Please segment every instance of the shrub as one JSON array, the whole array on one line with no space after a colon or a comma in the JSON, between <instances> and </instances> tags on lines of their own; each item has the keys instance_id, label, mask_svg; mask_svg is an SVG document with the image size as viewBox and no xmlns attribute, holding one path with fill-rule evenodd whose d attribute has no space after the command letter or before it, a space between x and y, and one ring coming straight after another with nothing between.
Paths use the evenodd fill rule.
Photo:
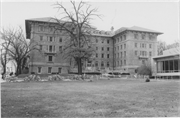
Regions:
<instances>
[{"instance_id":1,"label":"shrub","mask_svg":"<svg viewBox=\"0 0 180 118\"><path fill-rule=\"evenodd\" d=\"M150 79L148 78L144 81L146 82L150 82Z\"/></svg>"}]
</instances>

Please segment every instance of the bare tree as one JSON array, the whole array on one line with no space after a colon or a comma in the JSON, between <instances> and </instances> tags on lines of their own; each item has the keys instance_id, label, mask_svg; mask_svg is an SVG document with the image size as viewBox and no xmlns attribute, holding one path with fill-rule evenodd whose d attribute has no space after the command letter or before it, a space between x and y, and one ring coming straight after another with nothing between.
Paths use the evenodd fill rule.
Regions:
<instances>
[{"instance_id":1,"label":"bare tree","mask_svg":"<svg viewBox=\"0 0 180 118\"><path fill-rule=\"evenodd\" d=\"M1 50L1 56L0 54L1 58L0 56L1 63L3 70L2 74L1 72L2 76L2 79L4 79L4 75L6 74L6 66L9 61L6 49L5 52L2 48ZM7 46L8 46L8 45L7 44Z\"/></svg>"},{"instance_id":2,"label":"bare tree","mask_svg":"<svg viewBox=\"0 0 180 118\"><path fill-rule=\"evenodd\" d=\"M157 50L157 54L159 55L163 55L163 51L166 50L166 43L162 41L158 41Z\"/></svg>"},{"instance_id":3,"label":"bare tree","mask_svg":"<svg viewBox=\"0 0 180 118\"><path fill-rule=\"evenodd\" d=\"M94 50L92 47L91 34L91 30L94 28L90 25L90 21L94 18L92 17L99 17L99 15L97 13L96 15L97 9L90 7L92 6L87 3L83 2L82 1L77 4L73 1L71 1L72 7L73 5L73 10L71 11L68 10L63 4L58 2L55 5L55 9L56 7L59 11L62 10L62 11L61 15L64 16L60 19L56 18L52 18L58 23L55 28L56 30L63 31L63 35L67 35L68 37L67 41L63 49L64 57L67 58L73 58L77 64L78 66L78 74L82 74L82 61L86 59L90 58L94 51Z\"/></svg>"},{"instance_id":4,"label":"bare tree","mask_svg":"<svg viewBox=\"0 0 180 118\"><path fill-rule=\"evenodd\" d=\"M34 42L28 42L24 36L23 31L21 27L19 27L19 28L15 30L16 29L9 29L7 30L3 29L1 33L0 31L1 39L5 42L2 45L2 46L7 53L7 54L11 59L15 61L17 66L16 69L16 73L17 75L21 74L21 73L24 68L24 62L28 55L32 50L38 49L38 44Z\"/></svg>"}]
</instances>

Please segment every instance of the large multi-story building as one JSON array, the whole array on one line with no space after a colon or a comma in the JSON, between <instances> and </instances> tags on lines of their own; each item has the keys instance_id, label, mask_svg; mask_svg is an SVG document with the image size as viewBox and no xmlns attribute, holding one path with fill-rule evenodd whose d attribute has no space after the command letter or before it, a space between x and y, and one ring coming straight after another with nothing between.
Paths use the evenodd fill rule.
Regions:
<instances>
[{"instance_id":1,"label":"large multi-story building","mask_svg":"<svg viewBox=\"0 0 180 118\"><path fill-rule=\"evenodd\" d=\"M149 58L156 55L157 40L157 36L163 33L159 32L139 27L135 26L131 27L122 27L116 31L110 30L112 31L100 31L94 28L91 31L92 43L95 50L94 57L84 62L83 66L84 70L98 71L105 70L117 70L120 72L128 72L133 74L135 69L141 65L147 62ZM34 41L38 42L41 51L32 51L30 55L30 61L29 65L30 69L29 68L30 72L41 73L51 73L53 72L66 73L69 71L73 71L72 63L68 60L63 58L61 53L60 53L67 40L68 35L64 35L61 31L54 32L54 27L56 27L56 21L49 17L47 18L29 19L25 21L26 25L26 38L31 40L29 41Z\"/></svg>"}]
</instances>

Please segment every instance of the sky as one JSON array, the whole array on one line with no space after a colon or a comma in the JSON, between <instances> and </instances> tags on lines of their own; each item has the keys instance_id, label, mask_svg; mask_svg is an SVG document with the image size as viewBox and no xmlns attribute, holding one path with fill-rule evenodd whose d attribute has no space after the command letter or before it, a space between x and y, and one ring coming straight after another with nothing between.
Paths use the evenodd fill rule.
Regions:
<instances>
[{"instance_id":1,"label":"sky","mask_svg":"<svg viewBox=\"0 0 180 118\"><path fill-rule=\"evenodd\" d=\"M158 40L164 41L168 44L171 44L180 39L179 36L179 23L180 17L179 19L180 4L179 0L146 0L142 1L128 0L104 0L106 1L98 0L94 0L89 2L94 8L98 8L98 14L102 15L101 19L97 18L92 21L92 25L98 28L98 30L102 30L109 31L113 25L115 31L116 30L122 27L128 27L137 26L161 32L164 34L158 36ZM52 5L56 3L56 0L18 0L1 0L0 7L0 26L4 28L16 28L21 25L25 29L25 21L26 19L46 17L56 17L61 18L61 17L57 9ZM61 2L67 7L71 8L70 3L66 1Z\"/></svg>"}]
</instances>

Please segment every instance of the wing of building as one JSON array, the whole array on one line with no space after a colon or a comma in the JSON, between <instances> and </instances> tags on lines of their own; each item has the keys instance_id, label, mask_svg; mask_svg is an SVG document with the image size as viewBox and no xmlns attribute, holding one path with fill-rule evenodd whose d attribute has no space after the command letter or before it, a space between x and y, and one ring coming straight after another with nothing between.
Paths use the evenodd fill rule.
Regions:
<instances>
[{"instance_id":1,"label":"wing of building","mask_svg":"<svg viewBox=\"0 0 180 118\"><path fill-rule=\"evenodd\" d=\"M92 38L93 46L96 52L94 54L93 58L86 61L83 64L84 71L90 71L115 70L121 72L126 72L134 75L136 68L145 63L153 56L157 55L157 36L163 33L160 32L135 26L131 27L123 27L115 31L100 31L95 28L90 30ZM26 37L32 41L36 41L40 46L41 52L33 51L30 55L30 72L39 73L51 73L56 72L63 73L67 73L70 71L77 71L75 66L68 60L64 59L60 53L58 53L64 46L68 36L67 35L63 35L61 31L54 32L54 28L56 25L57 21L53 20L50 16L46 18L42 18L28 19L25 21L26 27Z\"/></svg>"},{"instance_id":2,"label":"wing of building","mask_svg":"<svg viewBox=\"0 0 180 118\"><path fill-rule=\"evenodd\" d=\"M168 49L164 51L163 50L163 55L157 56L152 57L153 70L153 75L161 78L180 78L180 49L179 45L178 47L175 46L174 48Z\"/></svg>"}]
</instances>

